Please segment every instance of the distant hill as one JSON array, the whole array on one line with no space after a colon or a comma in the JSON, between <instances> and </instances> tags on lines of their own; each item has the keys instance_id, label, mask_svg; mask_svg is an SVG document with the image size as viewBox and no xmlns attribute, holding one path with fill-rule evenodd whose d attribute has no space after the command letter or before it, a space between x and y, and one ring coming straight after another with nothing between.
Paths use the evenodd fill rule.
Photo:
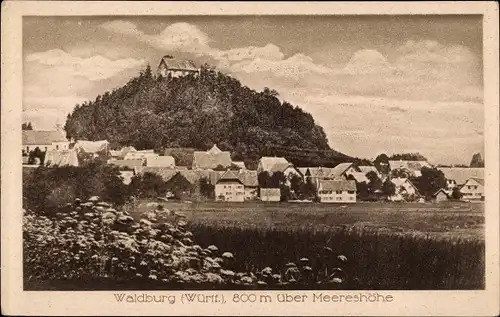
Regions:
<instances>
[{"instance_id":1,"label":"distant hill","mask_svg":"<svg viewBox=\"0 0 500 317\"><path fill-rule=\"evenodd\" d=\"M220 149L231 151L234 160L254 161L263 156L284 156L293 163L299 166L317 165L330 166L354 159L330 148L323 128L316 124L312 116L287 102L280 102L275 91L267 88L262 92L257 92L241 84L238 80L205 66L201 70L198 79L191 75L185 77L168 79L153 76L150 66L122 87L98 96L95 100L78 105L68 117L65 126L68 138L95 140L107 139L113 148L130 145L138 149L162 149L180 147L207 150L215 143Z\"/></svg>"}]
</instances>

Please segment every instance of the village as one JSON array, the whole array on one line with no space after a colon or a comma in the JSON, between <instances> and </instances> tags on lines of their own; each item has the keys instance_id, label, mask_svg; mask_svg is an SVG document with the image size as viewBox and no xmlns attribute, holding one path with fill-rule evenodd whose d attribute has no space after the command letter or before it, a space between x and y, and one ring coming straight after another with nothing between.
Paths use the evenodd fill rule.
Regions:
<instances>
[{"instance_id":1,"label":"village","mask_svg":"<svg viewBox=\"0 0 500 317\"><path fill-rule=\"evenodd\" d=\"M347 204L364 200L359 191L361 185L369 186L370 182L379 182L390 189L381 188L374 191L378 199L397 202L438 202L450 200L477 201L484 201L484 169L469 167L437 167L445 176L447 183L430 197L423 196L410 179L421 176L422 168L433 168L427 161L389 160L384 172L371 165L361 165L349 162L341 163L332 168L319 166L295 166L284 157L261 157L256 169L250 169L241 161L232 161L230 152L220 150L216 144L206 151L198 151L188 148L170 148L159 154L153 150L137 150L131 146L124 147L118 150L111 150L108 141L65 140L64 131L47 131L23 130L23 163L26 168L42 165L54 168L62 166L80 166L84 160L99 159L118 167L124 184L129 184L134 176L150 173L160 176L168 189L167 195L162 199L176 199L189 200L201 195L202 183L208 183L211 193L204 193L216 201L241 202L258 200L275 202L282 201L334 203ZM283 189L290 189L284 198ZM301 185L306 190L298 190ZM384 185L389 181L391 185Z\"/></svg>"}]
</instances>

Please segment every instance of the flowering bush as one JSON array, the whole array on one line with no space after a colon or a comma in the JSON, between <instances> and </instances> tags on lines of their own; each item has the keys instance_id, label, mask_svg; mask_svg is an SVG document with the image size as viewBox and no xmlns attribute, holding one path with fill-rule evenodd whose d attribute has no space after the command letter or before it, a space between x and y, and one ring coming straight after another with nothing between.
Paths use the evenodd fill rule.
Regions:
<instances>
[{"instance_id":1,"label":"flowering bush","mask_svg":"<svg viewBox=\"0 0 500 317\"><path fill-rule=\"evenodd\" d=\"M160 208L153 212L144 213L139 221L135 221L126 210L117 210L109 203L100 201L98 197L91 197L88 201L83 203L78 199L73 203L57 210L55 217L50 218L25 210L23 229L24 239L24 272L26 282L58 280L83 281L93 279L97 277L120 281L163 283L167 286L197 287L201 285L215 287L261 288L312 287L321 283L329 288L336 288L346 282L347 277L342 267L348 260L342 254L335 259L340 264L336 267L323 266L313 270L307 258L302 258L296 263L291 262L276 270L268 266L257 272L233 272L234 255L230 252L221 252L214 244L204 248L194 243L192 233L185 228L187 224L182 216ZM329 248L324 248L325 257L331 257L333 251ZM164 215L175 215L168 218Z\"/></svg>"}]
</instances>

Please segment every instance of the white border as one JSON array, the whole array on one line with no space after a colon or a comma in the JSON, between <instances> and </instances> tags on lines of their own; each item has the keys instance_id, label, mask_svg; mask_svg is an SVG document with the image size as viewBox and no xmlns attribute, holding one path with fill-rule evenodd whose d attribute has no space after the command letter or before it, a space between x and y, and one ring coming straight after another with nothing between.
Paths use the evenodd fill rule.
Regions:
<instances>
[{"instance_id":1,"label":"white border","mask_svg":"<svg viewBox=\"0 0 500 317\"><path fill-rule=\"evenodd\" d=\"M388 316L413 315L494 316L500 314L499 301L499 133L498 3L494 2L424 2L398 3L380 2L320 3L316 2L298 3L271 3L171 2L101 2L3 1L2 6L2 82L1 97L2 113L1 174L2 196L1 207L2 251L2 301L2 314L42 315L279 315L381 315ZM21 268L22 249L21 212L21 157L18 150L21 139L20 125L22 116L22 15L80 15L84 16L101 15L244 15L326 14L348 14L352 15L371 14L483 14L485 113L486 211L486 291L398 291L378 292L394 295L394 302L385 304L369 303L365 304L343 303L307 304L231 304L228 295L234 292L226 291L228 304L222 305L201 304L197 305L139 304L119 304L113 299L112 292L23 292Z\"/></svg>"}]
</instances>

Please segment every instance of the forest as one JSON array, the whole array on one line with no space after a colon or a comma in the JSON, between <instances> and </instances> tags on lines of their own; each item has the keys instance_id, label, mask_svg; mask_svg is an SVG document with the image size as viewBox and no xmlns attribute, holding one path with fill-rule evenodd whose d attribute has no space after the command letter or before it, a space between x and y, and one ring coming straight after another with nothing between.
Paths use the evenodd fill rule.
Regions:
<instances>
[{"instance_id":1,"label":"forest","mask_svg":"<svg viewBox=\"0 0 500 317\"><path fill-rule=\"evenodd\" d=\"M199 150L206 150L216 143L223 150L232 152L232 160L254 161L263 156L283 156L296 165L303 166L331 166L354 159L330 148L324 129L316 124L311 114L305 112L300 108L285 101L281 102L276 91L265 87L262 92L257 92L243 85L236 79L206 65L202 65L199 77L191 75L179 78L164 78L153 74L149 66L123 86L98 96L95 100L76 105L72 113L68 114L65 128L68 138L84 140L108 140L112 147L133 146L137 149L193 148Z\"/></svg>"}]
</instances>

